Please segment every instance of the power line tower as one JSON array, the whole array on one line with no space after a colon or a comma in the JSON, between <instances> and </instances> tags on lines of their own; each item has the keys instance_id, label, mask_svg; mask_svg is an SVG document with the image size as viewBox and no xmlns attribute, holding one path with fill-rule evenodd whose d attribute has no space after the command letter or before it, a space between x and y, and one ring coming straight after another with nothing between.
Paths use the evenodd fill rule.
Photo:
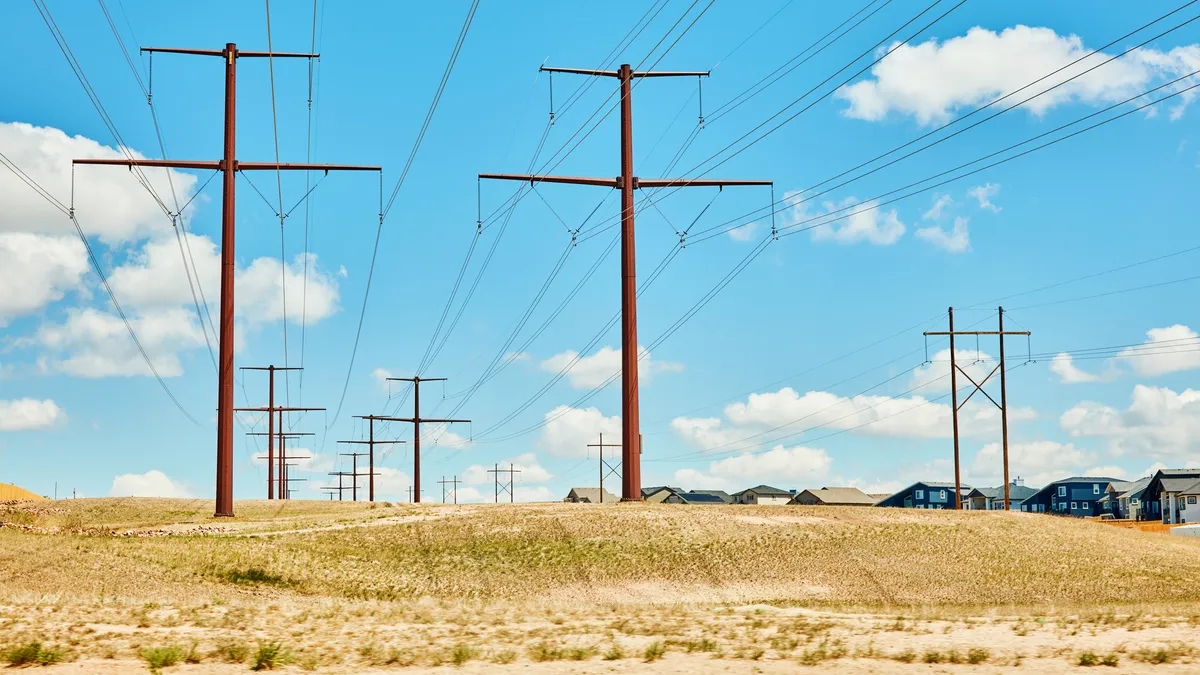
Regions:
<instances>
[{"instance_id":1,"label":"power line tower","mask_svg":"<svg viewBox=\"0 0 1200 675\"><path fill-rule=\"evenodd\" d=\"M472 420L460 419L443 419L421 418L420 413L420 386L421 382L444 381L448 378L428 378L415 376L411 378L400 378L388 377L386 381L403 381L413 383L414 403L414 412L411 418L372 415L359 417L362 419L409 423L413 423L413 455L414 469L413 473L414 489L412 495L415 503L420 503L421 488L420 444L421 432L420 428L422 423L440 423L444 424L459 423L468 423Z\"/></svg>"},{"instance_id":2,"label":"power line tower","mask_svg":"<svg viewBox=\"0 0 1200 675\"><path fill-rule=\"evenodd\" d=\"M622 396L622 443L623 451L622 500L641 501L640 468L641 441L639 408L637 318L637 296L634 219L635 209L633 191L638 188L705 186L722 188L726 186L773 185L773 181L696 179L641 179L633 175L632 111L631 102L632 79L655 77L708 77L710 72L633 71L628 64L623 64L617 71L540 67L544 71L617 78L620 88L620 175L614 178L511 174L480 174L479 178L522 181L535 185L540 182L599 186L620 189L621 196Z\"/></svg>"},{"instance_id":3,"label":"power line tower","mask_svg":"<svg viewBox=\"0 0 1200 675\"><path fill-rule=\"evenodd\" d=\"M1002 425L1002 447L1005 511L1010 509L1010 485L1008 453L1007 404L1006 397L1005 336L1012 335L1030 336L1030 331L1005 331L1003 327L1003 308L999 307L998 331L954 331L953 306L948 311L949 331L926 331L924 336L949 336L953 439L955 475L955 509L961 509L961 483L958 412L976 392L980 392L1000 410ZM999 337L999 362L987 376L977 382L957 364L955 349L955 336L977 336L994 335ZM1001 400L998 404L982 387L997 371L1000 375ZM960 405L957 400L957 377L959 373L974 385L971 392Z\"/></svg>"},{"instance_id":4,"label":"power line tower","mask_svg":"<svg viewBox=\"0 0 1200 675\"><path fill-rule=\"evenodd\" d=\"M619 460L615 466L610 465L604 457L604 448L620 448L622 444L604 444L603 433L599 433L599 442L596 444L588 444L587 448L598 447L599 459L599 485L600 491L599 495L600 503L603 503L604 493L603 482L609 476L620 472L622 465Z\"/></svg>"},{"instance_id":5,"label":"power line tower","mask_svg":"<svg viewBox=\"0 0 1200 675\"><path fill-rule=\"evenodd\" d=\"M218 408L216 474L216 517L233 516L233 499L234 325L235 223L235 173L242 171L332 171L337 170L380 171L382 167L300 163L258 162L241 162L236 159L236 68L239 58L318 58L319 54L275 52L239 51L234 43L227 43L224 49L212 50L168 48L142 48L140 52L156 52L218 57L225 62L224 141L223 159L213 161L192 161L137 159L74 159L73 164L109 165L185 169L205 169L223 172L221 258L221 287L219 329Z\"/></svg>"},{"instance_id":6,"label":"power line tower","mask_svg":"<svg viewBox=\"0 0 1200 675\"><path fill-rule=\"evenodd\" d=\"M368 446L369 462L369 502L375 502L375 475L379 475L375 472L374 464L375 460L375 454L374 449L376 445L384 445L403 444L407 441L399 440L376 440L374 436L374 424L375 418L372 416L356 416L357 418L369 420L369 435L367 440L351 440L339 441L339 443L352 444L360 444Z\"/></svg>"},{"instance_id":7,"label":"power line tower","mask_svg":"<svg viewBox=\"0 0 1200 675\"><path fill-rule=\"evenodd\" d=\"M495 502L498 503L499 494L505 490L510 496L510 503L515 502L514 477L516 473L520 473L522 470L516 470L513 464L507 469L501 469L498 464L494 464L494 469L488 471L488 473L494 474L495 484ZM500 473L508 473L508 482L502 483L499 478Z\"/></svg>"},{"instance_id":8,"label":"power line tower","mask_svg":"<svg viewBox=\"0 0 1200 675\"><path fill-rule=\"evenodd\" d=\"M287 458L284 442L286 438L297 438L307 436L312 436L316 434L309 432L295 432L269 431L267 432L247 432L246 436L273 436L279 440L279 452L277 458L269 442L268 455L259 455L257 459L266 459L268 466L268 499L273 499L275 488L271 483L278 483L280 496L285 494L286 484L283 468ZM279 469L277 479L275 473L276 463ZM290 459L297 459L295 456Z\"/></svg>"},{"instance_id":9,"label":"power line tower","mask_svg":"<svg viewBox=\"0 0 1200 675\"><path fill-rule=\"evenodd\" d=\"M351 457L352 463L352 485L351 489L353 501L357 501L357 495L358 477L365 474L358 473L357 462L359 457L364 457L369 455L369 453L351 452L349 453L338 453L342 456L346 456ZM338 443L345 443L345 441L338 441Z\"/></svg>"},{"instance_id":10,"label":"power line tower","mask_svg":"<svg viewBox=\"0 0 1200 675\"><path fill-rule=\"evenodd\" d=\"M279 439L280 445L280 498L290 500L292 495L291 482L305 482L308 478L296 478L294 479L289 477L291 467L298 466L297 462L289 462L288 459L296 460L303 459L311 459L311 456L296 456L288 457L286 450L286 437L282 435Z\"/></svg>"},{"instance_id":11,"label":"power line tower","mask_svg":"<svg viewBox=\"0 0 1200 675\"><path fill-rule=\"evenodd\" d=\"M442 486L442 503L446 503L447 485L451 485L450 489L453 497L453 503L457 505L457 486L460 482L455 475L452 480L446 480L443 475L443 479L437 482Z\"/></svg>"},{"instance_id":12,"label":"power line tower","mask_svg":"<svg viewBox=\"0 0 1200 675\"><path fill-rule=\"evenodd\" d=\"M298 371L303 369L298 367L277 367L273 365L263 367L259 366L239 368L244 371L249 370L264 371L268 372L268 430L267 434L268 446L267 461L268 465L267 500L274 499L275 483L274 475L275 471L274 432L274 413L277 409L274 402L275 384L274 376L277 371Z\"/></svg>"},{"instance_id":13,"label":"power line tower","mask_svg":"<svg viewBox=\"0 0 1200 675\"><path fill-rule=\"evenodd\" d=\"M330 492L332 498L333 491L336 491L338 496L338 501L342 501L345 490L350 489L342 483L345 476L353 476L354 474L342 471L337 471L327 474L331 476L337 476L338 480L338 486L327 486L322 488L322 489Z\"/></svg>"}]
</instances>

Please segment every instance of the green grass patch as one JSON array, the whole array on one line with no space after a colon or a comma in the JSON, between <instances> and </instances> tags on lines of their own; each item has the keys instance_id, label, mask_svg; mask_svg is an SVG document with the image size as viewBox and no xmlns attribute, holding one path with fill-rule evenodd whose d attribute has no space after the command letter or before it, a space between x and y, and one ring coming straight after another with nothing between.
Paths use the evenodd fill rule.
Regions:
<instances>
[{"instance_id":1,"label":"green grass patch","mask_svg":"<svg viewBox=\"0 0 1200 675\"><path fill-rule=\"evenodd\" d=\"M270 573L260 567L252 567L244 570L236 569L224 570L217 573L218 578L229 583L240 585L268 585L285 587L294 585L292 581L281 576Z\"/></svg>"},{"instance_id":2,"label":"green grass patch","mask_svg":"<svg viewBox=\"0 0 1200 675\"><path fill-rule=\"evenodd\" d=\"M13 667L17 667L37 665L46 666L63 661L65 654L63 649L46 647L39 642L31 642L2 651L3 660Z\"/></svg>"}]
</instances>

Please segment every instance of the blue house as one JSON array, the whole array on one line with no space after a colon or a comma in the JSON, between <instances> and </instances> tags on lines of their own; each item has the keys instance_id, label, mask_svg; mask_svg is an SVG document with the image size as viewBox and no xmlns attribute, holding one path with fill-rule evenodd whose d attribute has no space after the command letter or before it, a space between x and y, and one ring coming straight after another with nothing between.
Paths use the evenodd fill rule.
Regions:
<instances>
[{"instance_id":1,"label":"blue house","mask_svg":"<svg viewBox=\"0 0 1200 675\"><path fill-rule=\"evenodd\" d=\"M1106 496L1108 486L1113 483L1120 483L1116 479L1105 477L1072 477L1050 483L1024 501L1022 510L1039 513L1050 513L1080 517L1100 516L1104 511L1100 501Z\"/></svg>"},{"instance_id":2,"label":"blue house","mask_svg":"<svg viewBox=\"0 0 1200 675\"><path fill-rule=\"evenodd\" d=\"M954 489L954 483L935 482L918 482L880 501L875 505L885 507L930 509L955 509ZM971 486L963 485L961 494L964 500L971 490Z\"/></svg>"}]
</instances>

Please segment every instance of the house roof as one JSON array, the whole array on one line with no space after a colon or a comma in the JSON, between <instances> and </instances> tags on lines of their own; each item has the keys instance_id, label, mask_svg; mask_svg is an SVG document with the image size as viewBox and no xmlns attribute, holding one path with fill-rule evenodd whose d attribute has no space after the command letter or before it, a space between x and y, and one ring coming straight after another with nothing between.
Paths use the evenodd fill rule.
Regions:
<instances>
[{"instance_id":1,"label":"house roof","mask_svg":"<svg viewBox=\"0 0 1200 675\"><path fill-rule=\"evenodd\" d=\"M716 496L726 503L730 503L733 501L733 497L728 493L722 490L690 490L688 495L702 494ZM687 497L687 494L682 496Z\"/></svg>"},{"instance_id":2,"label":"house roof","mask_svg":"<svg viewBox=\"0 0 1200 675\"><path fill-rule=\"evenodd\" d=\"M1149 476L1134 481L1121 484L1115 491L1118 499L1138 497L1146 490L1154 476Z\"/></svg>"},{"instance_id":3,"label":"house roof","mask_svg":"<svg viewBox=\"0 0 1200 675\"><path fill-rule=\"evenodd\" d=\"M885 506L885 502L891 501L912 492L919 486L924 486L928 488L936 488L940 489L944 488L954 490L954 483L919 481L897 492L877 500L876 505ZM971 492L973 488L965 483L962 487L962 495L965 496Z\"/></svg>"},{"instance_id":4,"label":"house roof","mask_svg":"<svg viewBox=\"0 0 1200 675\"><path fill-rule=\"evenodd\" d=\"M1182 494L1191 495L1200 495L1200 480L1196 480L1190 485L1178 491Z\"/></svg>"},{"instance_id":5,"label":"house roof","mask_svg":"<svg viewBox=\"0 0 1200 675\"><path fill-rule=\"evenodd\" d=\"M725 499L718 495L692 491L689 493L681 493L678 495L685 503L702 504L723 504L727 503Z\"/></svg>"},{"instance_id":6,"label":"house roof","mask_svg":"<svg viewBox=\"0 0 1200 675\"><path fill-rule=\"evenodd\" d=\"M568 494L568 499L573 497L579 501L586 501L592 503L601 503L601 489L596 487L579 487L572 488ZM616 502L620 501L620 497L612 493L607 490L603 490L603 502Z\"/></svg>"},{"instance_id":7,"label":"house roof","mask_svg":"<svg viewBox=\"0 0 1200 675\"><path fill-rule=\"evenodd\" d=\"M837 487L805 490L794 497L793 501L803 494L809 494L824 504L841 505L873 505L876 500L857 488L851 487Z\"/></svg>"},{"instance_id":8,"label":"house roof","mask_svg":"<svg viewBox=\"0 0 1200 675\"><path fill-rule=\"evenodd\" d=\"M1009 485L1009 496L1011 501L1022 501L1036 493L1037 489L1021 485ZM978 488L974 490L986 498L995 500L1004 498L1004 486L990 488Z\"/></svg>"},{"instance_id":9,"label":"house roof","mask_svg":"<svg viewBox=\"0 0 1200 675\"><path fill-rule=\"evenodd\" d=\"M652 487L645 487L641 488L641 494L643 499L662 491L665 490L669 491L675 494L685 494L682 488L667 486L654 486Z\"/></svg>"},{"instance_id":10,"label":"house roof","mask_svg":"<svg viewBox=\"0 0 1200 675\"><path fill-rule=\"evenodd\" d=\"M765 485L760 485L746 489L735 494L740 495L747 493L754 493L763 496L786 496L791 497L792 493L788 491Z\"/></svg>"}]
</instances>

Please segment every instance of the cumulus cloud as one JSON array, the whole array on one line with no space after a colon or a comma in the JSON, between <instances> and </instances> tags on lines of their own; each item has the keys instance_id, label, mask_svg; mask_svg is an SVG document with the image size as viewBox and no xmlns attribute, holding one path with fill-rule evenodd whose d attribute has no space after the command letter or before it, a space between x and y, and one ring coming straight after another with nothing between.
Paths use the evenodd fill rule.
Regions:
<instances>
[{"instance_id":1,"label":"cumulus cloud","mask_svg":"<svg viewBox=\"0 0 1200 675\"><path fill-rule=\"evenodd\" d=\"M0 328L14 317L37 311L48 304L63 298L67 291L81 288L84 276L88 270L88 261L85 249L78 238L0 231L0 301ZM4 190L0 184L0 194Z\"/></svg>"},{"instance_id":2,"label":"cumulus cloud","mask_svg":"<svg viewBox=\"0 0 1200 675\"><path fill-rule=\"evenodd\" d=\"M578 352L569 350L556 354L540 363L541 370L554 373L565 371L570 385L577 389L589 389L602 385L615 374L621 372L621 349L605 346L590 356L580 356ZM656 374L683 371L682 364L654 360L646 348L639 345L639 362L638 366L639 380L645 382L649 380Z\"/></svg>"},{"instance_id":3,"label":"cumulus cloud","mask_svg":"<svg viewBox=\"0 0 1200 675\"><path fill-rule=\"evenodd\" d=\"M787 447L778 445L765 452L759 453L746 453L720 460L711 462L706 470L682 469L675 471L674 478L676 483L694 489L721 489L729 491L743 488L753 484L765 483L782 489L812 487L829 477L832 461L826 450L801 446Z\"/></svg>"},{"instance_id":4,"label":"cumulus cloud","mask_svg":"<svg viewBox=\"0 0 1200 675\"><path fill-rule=\"evenodd\" d=\"M935 197L932 207L922 215L922 219L927 220L938 220L945 209L954 203L950 195L943 194Z\"/></svg>"},{"instance_id":5,"label":"cumulus cloud","mask_svg":"<svg viewBox=\"0 0 1200 675\"><path fill-rule=\"evenodd\" d=\"M968 196L974 198L978 203L980 209L989 210L994 213L998 213L1002 210L990 200L999 194L1001 186L998 184L987 183L987 184L970 188L967 193Z\"/></svg>"},{"instance_id":6,"label":"cumulus cloud","mask_svg":"<svg viewBox=\"0 0 1200 675\"><path fill-rule=\"evenodd\" d=\"M1157 376L1175 372L1200 368L1200 335L1185 325L1178 324L1167 327L1147 330L1148 340L1139 347L1126 349L1120 352L1117 357L1130 364L1137 373L1144 376Z\"/></svg>"},{"instance_id":7,"label":"cumulus cloud","mask_svg":"<svg viewBox=\"0 0 1200 675\"><path fill-rule=\"evenodd\" d=\"M892 45L893 53L872 68L871 77L842 88L836 95L850 104L844 114L863 120L882 120L891 113L911 116L924 125L946 122L959 109L981 105L1045 76L1091 51L1077 35L1062 36L1049 28L1018 25L997 33L977 26L961 36L938 42L935 38L920 44ZM1140 49L1028 102L1024 107L1037 116L1054 107L1068 103L1102 104L1120 101L1148 88L1152 82L1173 79L1200 68L1200 45L1187 45L1165 52L1153 49ZM1098 53L1022 92L1021 98L1044 91L1100 63L1107 56ZM1177 119L1195 96L1190 92L1180 97L1180 103L1172 111L1172 117Z\"/></svg>"},{"instance_id":8,"label":"cumulus cloud","mask_svg":"<svg viewBox=\"0 0 1200 675\"><path fill-rule=\"evenodd\" d=\"M66 416L62 409L51 399L40 400L27 398L12 400L0 400L0 431L21 431L48 428L64 421Z\"/></svg>"},{"instance_id":9,"label":"cumulus cloud","mask_svg":"<svg viewBox=\"0 0 1200 675\"><path fill-rule=\"evenodd\" d=\"M1022 477L1029 486L1039 486L1067 477L1084 473L1084 467L1096 461L1096 454L1077 447L1070 443L1066 444L1048 440L1039 440L1022 443L1009 443L1010 478ZM1003 468L1002 445L998 443L989 443L982 447L970 465L970 482L980 487L1003 484Z\"/></svg>"},{"instance_id":10,"label":"cumulus cloud","mask_svg":"<svg viewBox=\"0 0 1200 675\"><path fill-rule=\"evenodd\" d=\"M1060 419L1060 427L1074 437L1091 437L1107 439L1109 450L1114 456L1131 455L1153 459L1167 459L1180 460L1193 457L1200 451L1200 391L1188 389L1178 393L1168 388L1139 385L1134 386L1131 404L1123 411L1110 406L1088 401L1082 402L1063 413Z\"/></svg>"},{"instance_id":11,"label":"cumulus cloud","mask_svg":"<svg viewBox=\"0 0 1200 675\"><path fill-rule=\"evenodd\" d=\"M159 470L151 470L143 474L124 474L114 477L108 496L113 497L135 496L142 497L168 497L181 498L193 496L191 492L183 483L173 480Z\"/></svg>"},{"instance_id":12,"label":"cumulus cloud","mask_svg":"<svg viewBox=\"0 0 1200 675\"><path fill-rule=\"evenodd\" d=\"M953 227L948 230L939 226L930 226L917 229L915 233L916 237L925 241L938 248L950 253L962 253L970 250L970 243L967 218L955 217Z\"/></svg>"},{"instance_id":13,"label":"cumulus cloud","mask_svg":"<svg viewBox=\"0 0 1200 675\"><path fill-rule=\"evenodd\" d=\"M805 204L799 204L786 212L783 218L785 226L799 226L811 228L813 241L829 241L841 244L867 243L884 246L896 243L906 231L906 225L900 221L897 211L875 208L878 202L870 201L858 204L859 200L851 196L837 203L827 202L823 204L824 211L816 213L809 212Z\"/></svg>"},{"instance_id":14,"label":"cumulus cloud","mask_svg":"<svg viewBox=\"0 0 1200 675\"><path fill-rule=\"evenodd\" d=\"M1057 375L1061 383L1079 383L1094 382L1102 380L1102 376L1085 371L1075 366L1071 355L1067 353L1059 353L1051 360L1050 367L1051 372Z\"/></svg>"},{"instance_id":15,"label":"cumulus cloud","mask_svg":"<svg viewBox=\"0 0 1200 675\"><path fill-rule=\"evenodd\" d=\"M76 167L74 188L76 213L85 232L109 244L125 242L167 232L170 228L169 221L153 198L127 170L111 167L81 167ZM118 150L81 136L70 136L58 129L17 122L0 122L0 145L11 160L50 193L65 202L71 193L72 158L125 158ZM74 228L69 219L9 171L0 172L0 232L20 232L75 236ZM167 200L171 192L167 177L169 170L181 203L186 202L196 186L196 176L171 170L146 168L144 172L157 193ZM130 151L135 158L145 158L139 152Z\"/></svg>"},{"instance_id":16,"label":"cumulus cloud","mask_svg":"<svg viewBox=\"0 0 1200 675\"><path fill-rule=\"evenodd\" d=\"M46 370L91 378L115 376L151 375L150 371L120 318L116 315L88 308L67 310L67 319L61 324L47 323L39 328L36 339L52 354L41 363ZM131 318L131 323L144 349L160 374L165 377L180 376L183 371L179 353L204 346L204 338L194 314L181 307L159 311L143 317Z\"/></svg>"},{"instance_id":17,"label":"cumulus cloud","mask_svg":"<svg viewBox=\"0 0 1200 675\"><path fill-rule=\"evenodd\" d=\"M545 414L546 422L536 443L537 447L559 457L588 457L587 444L597 442L598 434L603 433L618 443L621 436L621 419L619 415L607 417L596 408L572 408L568 406L559 406Z\"/></svg>"},{"instance_id":18,"label":"cumulus cloud","mask_svg":"<svg viewBox=\"0 0 1200 675\"><path fill-rule=\"evenodd\" d=\"M494 484L496 476L488 471L498 468L504 470L511 468L519 472L513 477L516 483L532 484L545 483L555 477L541 465L535 453L525 453L514 458L501 461L490 466L479 464L472 465L465 470L463 480L469 485ZM500 474L501 483L508 480L508 473Z\"/></svg>"}]
</instances>

